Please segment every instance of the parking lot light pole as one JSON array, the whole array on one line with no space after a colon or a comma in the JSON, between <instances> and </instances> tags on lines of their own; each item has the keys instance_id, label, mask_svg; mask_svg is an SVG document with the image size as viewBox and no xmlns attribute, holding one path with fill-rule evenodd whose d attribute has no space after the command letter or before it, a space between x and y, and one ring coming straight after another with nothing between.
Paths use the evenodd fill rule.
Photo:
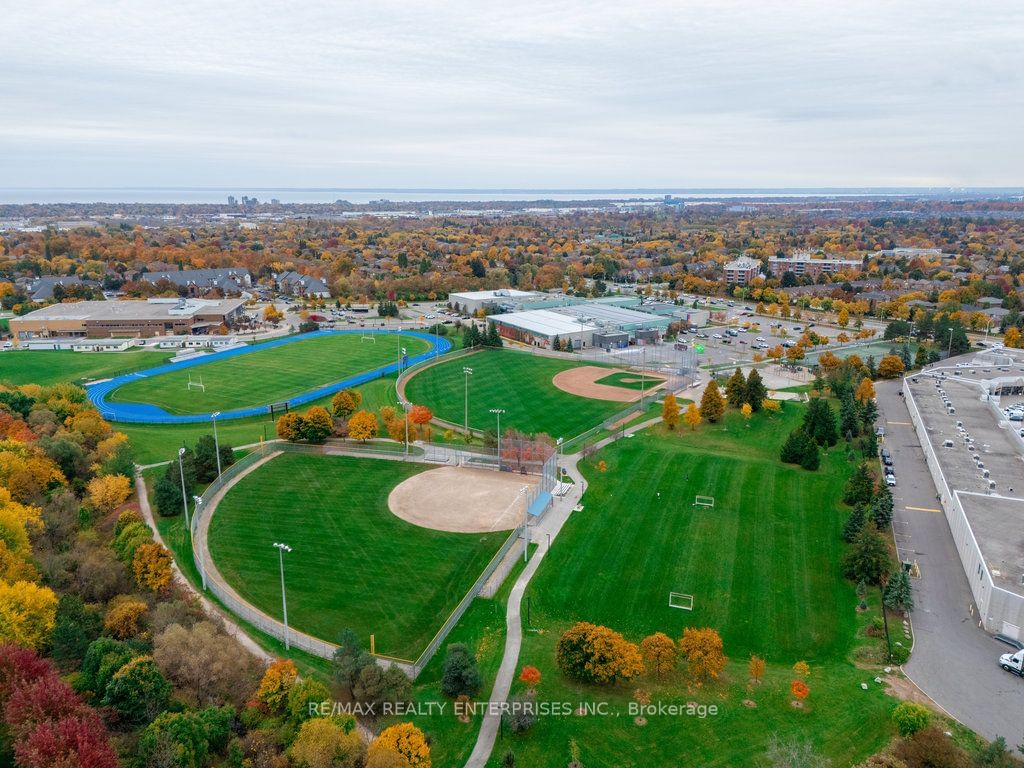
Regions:
<instances>
[{"instance_id":1,"label":"parking lot light pole","mask_svg":"<svg viewBox=\"0 0 1024 768\"><path fill-rule=\"evenodd\" d=\"M292 548L284 543L275 542L273 546L279 550L280 577L282 595L283 621L285 630L284 635L284 641L286 650L290 650L290 641L287 614L283 559L284 552L292 552Z\"/></svg>"},{"instance_id":2,"label":"parking lot light pole","mask_svg":"<svg viewBox=\"0 0 1024 768\"><path fill-rule=\"evenodd\" d=\"M220 414L219 410L211 414L213 425L217 463L217 477L219 478L222 472L221 461L219 450L219 442L217 428L217 419Z\"/></svg>"}]
</instances>

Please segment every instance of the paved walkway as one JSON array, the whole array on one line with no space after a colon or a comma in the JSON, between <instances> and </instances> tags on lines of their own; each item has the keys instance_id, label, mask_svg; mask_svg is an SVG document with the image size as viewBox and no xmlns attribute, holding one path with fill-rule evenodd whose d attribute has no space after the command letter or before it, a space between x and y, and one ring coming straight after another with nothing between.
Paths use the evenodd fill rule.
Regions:
<instances>
[{"instance_id":1,"label":"paved walkway","mask_svg":"<svg viewBox=\"0 0 1024 768\"><path fill-rule=\"evenodd\" d=\"M489 697L492 706L507 702L517 668L522 641L521 603L525 590L547 553L549 542L555 539L586 491L587 484L578 469L579 453L563 456L561 464L575 483L565 497L557 498L553 506L536 525L531 527L530 539L539 545L527 566L520 574L512 588L508 599L506 617L506 640L503 658ZM489 710L484 716L476 744L466 764L466 768L483 768L488 761L494 746L502 716ZM621 438L662 421L658 417L627 428L622 434L605 438L594 445L592 449L597 450Z\"/></svg>"},{"instance_id":2,"label":"paved walkway","mask_svg":"<svg viewBox=\"0 0 1024 768\"><path fill-rule=\"evenodd\" d=\"M1024 683L1019 679L996 666L998 655L1009 650L978 627L968 582L945 517L940 510L936 489L904 400L898 394L902 381L876 383L878 407L886 430L885 446L892 452L898 483L894 490L894 530L901 559L918 562L922 578L914 580L915 610L911 613L914 632L913 654L902 671L929 697L953 717L989 740L1002 735L1011 746L1024 740Z\"/></svg>"}]
</instances>

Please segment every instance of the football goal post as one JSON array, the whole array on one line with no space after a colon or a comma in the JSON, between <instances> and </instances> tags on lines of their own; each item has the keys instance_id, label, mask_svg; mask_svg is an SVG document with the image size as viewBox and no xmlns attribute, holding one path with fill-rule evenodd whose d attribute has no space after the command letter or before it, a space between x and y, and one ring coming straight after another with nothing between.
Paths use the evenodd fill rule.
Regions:
<instances>
[{"instance_id":1,"label":"football goal post","mask_svg":"<svg viewBox=\"0 0 1024 768\"><path fill-rule=\"evenodd\" d=\"M205 392L205 387L202 381L202 376L199 377L198 381L193 381L189 373L187 388L188 391L192 391L193 389L198 390Z\"/></svg>"},{"instance_id":2,"label":"football goal post","mask_svg":"<svg viewBox=\"0 0 1024 768\"><path fill-rule=\"evenodd\" d=\"M690 611L693 611L693 595L684 593L670 592L669 595L669 607L672 608Z\"/></svg>"},{"instance_id":3,"label":"football goal post","mask_svg":"<svg viewBox=\"0 0 1024 768\"><path fill-rule=\"evenodd\" d=\"M695 506L714 508L715 504L715 498L712 496L708 496L696 495L694 505Z\"/></svg>"},{"instance_id":4,"label":"football goal post","mask_svg":"<svg viewBox=\"0 0 1024 768\"><path fill-rule=\"evenodd\" d=\"M369 341L374 344L376 343L376 336L373 334L368 334L364 333L360 338L361 342Z\"/></svg>"}]
</instances>

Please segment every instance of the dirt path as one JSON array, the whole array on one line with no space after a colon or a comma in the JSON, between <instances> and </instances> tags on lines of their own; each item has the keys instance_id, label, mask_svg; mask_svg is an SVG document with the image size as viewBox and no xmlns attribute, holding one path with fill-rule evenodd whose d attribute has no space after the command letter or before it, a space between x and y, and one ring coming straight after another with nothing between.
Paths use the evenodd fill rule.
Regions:
<instances>
[{"instance_id":1,"label":"dirt path","mask_svg":"<svg viewBox=\"0 0 1024 768\"><path fill-rule=\"evenodd\" d=\"M663 377L650 374L643 375L639 373L634 374L636 381L646 380L648 386L645 391L637 390L611 385L597 383L598 379L604 378L620 370L594 366L581 366L561 371L553 377L552 384L557 388L567 393L592 399L627 403L639 401L642 395L650 394L664 385L666 381Z\"/></svg>"}]
</instances>

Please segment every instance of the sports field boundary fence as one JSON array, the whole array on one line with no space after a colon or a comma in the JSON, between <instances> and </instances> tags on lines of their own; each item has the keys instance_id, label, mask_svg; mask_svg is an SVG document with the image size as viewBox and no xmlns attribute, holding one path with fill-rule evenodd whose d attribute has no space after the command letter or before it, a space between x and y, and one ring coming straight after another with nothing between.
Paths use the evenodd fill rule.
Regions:
<instances>
[{"instance_id":1,"label":"sports field boundary fence","mask_svg":"<svg viewBox=\"0 0 1024 768\"><path fill-rule=\"evenodd\" d=\"M191 521L190 536L193 561L200 575L202 590L211 592L230 613L268 636L284 643L286 634L285 625L251 605L226 583L210 559L207 536L210 514L208 505L233 483L265 461L270 460L282 453L293 453L329 455L333 446L275 442L267 443L239 459L208 486L197 502ZM507 555L520 542L525 546L524 526L513 529L415 661L398 658L379 653L373 654L380 664L397 666L414 679L420 674ZM287 633L289 646L321 658L331 659L338 648L336 644L289 627ZM370 448L359 452L384 458L396 458L393 451L375 451Z\"/></svg>"}]
</instances>

